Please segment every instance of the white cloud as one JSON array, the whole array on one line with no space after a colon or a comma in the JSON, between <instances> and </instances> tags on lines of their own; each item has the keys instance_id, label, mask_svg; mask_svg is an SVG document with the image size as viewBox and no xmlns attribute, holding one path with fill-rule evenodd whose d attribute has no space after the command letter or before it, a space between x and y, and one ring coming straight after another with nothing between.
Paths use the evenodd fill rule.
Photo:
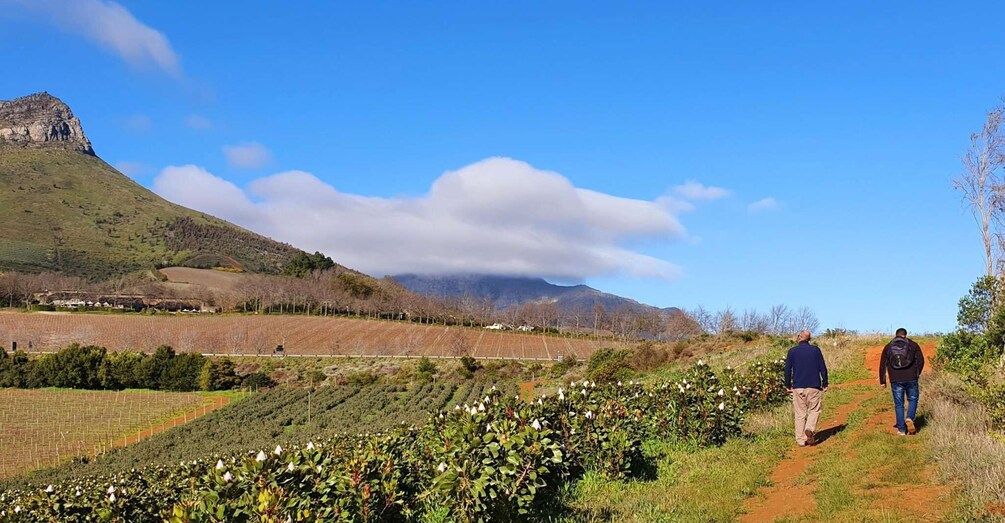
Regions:
<instances>
[{"instance_id":1,"label":"white cloud","mask_svg":"<svg viewBox=\"0 0 1005 523\"><path fill-rule=\"evenodd\" d=\"M510 158L490 158L441 175L423 197L383 198L344 194L306 171L289 171L258 179L245 190L196 166L166 167L154 182L154 190L169 200L224 218L250 229L310 251L320 250L346 265L374 275L405 273L453 273L464 272L545 276L572 280L618 272L639 277L672 278L680 272L674 264L625 247L639 240L672 241L686 237L685 229L671 211L656 202L623 198L575 187L567 178Z\"/></svg>"},{"instance_id":2,"label":"white cloud","mask_svg":"<svg viewBox=\"0 0 1005 523\"><path fill-rule=\"evenodd\" d=\"M701 200L711 200L724 198L731 195L731 191L720 187L706 186L694 180L689 180L683 184L673 187L674 194L686 200L692 201Z\"/></svg>"},{"instance_id":3,"label":"white cloud","mask_svg":"<svg viewBox=\"0 0 1005 523\"><path fill-rule=\"evenodd\" d=\"M150 166L141 162L125 161L121 161L114 164L115 169L130 177L135 177L139 175L146 174L152 170Z\"/></svg>"},{"instance_id":4,"label":"white cloud","mask_svg":"<svg viewBox=\"0 0 1005 523\"><path fill-rule=\"evenodd\" d=\"M185 124L189 127L196 130L209 130L215 127L212 121L205 117L197 114L192 114L185 117L184 120Z\"/></svg>"},{"instance_id":5,"label":"white cloud","mask_svg":"<svg viewBox=\"0 0 1005 523\"><path fill-rule=\"evenodd\" d=\"M257 169L265 166L271 159L271 153L267 148L256 142L247 142L238 145L224 146L223 151L227 159L228 164L235 168L248 169Z\"/></svg>"},{"instance_id":6,"label":"white cloud","mask_svg":"<svg viewBox=\"0 0 1005 523\"><path fill-rule=\"evenodd\" d=\"M777 209L779 205L775 198L771 197L767 197L754 202L753 202L748 205L748 211L753 212L759 212Z\"/></svg>"},{"instance_id":7,"label":"white cloud","mask_svg":"<svg viewBox=\"0 0 1005 523\"><path fill-rule=\"evenodd\" d=\"M182 73L179 59L164 34L137 20L128 9L117 3L109 0L12 0L12 2L40 15L66 31L78 34L117 54L124 60L134 66L152 65L173 76L180 77Z\"/></svg>"},{"instance_id":8,"label":"white cloud","mask_svg":"<svg viewBox=\"0 0 1005 523\"><path fill-rule=\"evenodd\" d=\"M255 206L247 197L243 191L232 183L210 173L203 168L193 165L165 167L153 181L153 191L171 200L194 209L210 213L238 223L245 223L255 218Z\"/></svg>"}]
</instances>

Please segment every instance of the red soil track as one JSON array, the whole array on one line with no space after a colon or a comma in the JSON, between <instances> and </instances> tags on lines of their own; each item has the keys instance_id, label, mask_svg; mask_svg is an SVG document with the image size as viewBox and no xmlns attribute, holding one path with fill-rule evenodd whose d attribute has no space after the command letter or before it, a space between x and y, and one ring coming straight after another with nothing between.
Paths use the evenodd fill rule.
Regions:
<instances>
[{"instance_id":1,"label":"red soil track","mask_svg":"<svg viewBox=\"0 0 1005 523\"><path fill-rule=\"evenodd\" d=\"M739 521L748 523L772 521L782 518L797 520L811 517L817 510L814 481L804 482L804 473L814 465L823 453L854 450L825 443L816 447L795 448L773 470L770 477L771 485L762 490L763 497L750 497ZM935 520L943 508L940 503L950 489L935 482L931 469L922 472L928 480L923 484L913 485L909 495L892 487L883 501L890 509L905 510L925 521ZM825 410L817 433L836 433L839 427L846 425L850 414L860 409L863 403L875 397L881 392L889 393L889 388L879 388L878 383L878 372L882 346L867 349L863 363L872 377L834 386L841 388L865 385L872 386L869 390L856 394L851 401L830 413ZM888 432L892 435L896 432L890 425L892 404L869 417L863 430ZM935 356L936 344L925 344L921 346L927 362ZM873 489L872 496L883 494L880 489ZM926 365L925 375L930 371L932 365Z\"/></svg>"},{"instance_id":2,"label":"red soil track","mask_svg":"<svg viewBox=\"0 0 1005 523\"><path fill-rule=\"evenodd\" d=\"M164 422L160 425L154 426L123 438L121 445L116 442L115 447L125 446L139 441L182 424L186 423L226 405L230 403L230 398L225 396L218 396L210 403L208 403L192 411L184 413Z\"/></svg>"}]
</instances>

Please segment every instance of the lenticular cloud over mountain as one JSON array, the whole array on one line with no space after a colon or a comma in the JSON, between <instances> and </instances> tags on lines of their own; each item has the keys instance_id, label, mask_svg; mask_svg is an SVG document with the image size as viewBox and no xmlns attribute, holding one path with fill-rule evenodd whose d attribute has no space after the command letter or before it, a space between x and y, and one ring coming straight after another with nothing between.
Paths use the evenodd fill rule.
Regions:
<instances>
[{"instance_id":1,"label":"lenticular cloud over mountain","mask_svg":"<svg viewBox=\"0 0 1005 523\"><path fill-rule=\"evenodd\" d=\"M665 242L685 237L686 231L669 207L658 202L623 198L576 187L565 177L510 158L490 158L447 173L435 180L426 196L389 198L345 194L308 172L289 171L258 179L243 189L194 165L165 168L154 181L154 190L169 200L227 219L253 230L310 251L321 250L343 264L374 275L405 273L474 273L541 276L574 279L618 273L640 277L673 278L680 270L669 262L631 250L626 245L643 240Z\"/></svg>"}]
</instances>

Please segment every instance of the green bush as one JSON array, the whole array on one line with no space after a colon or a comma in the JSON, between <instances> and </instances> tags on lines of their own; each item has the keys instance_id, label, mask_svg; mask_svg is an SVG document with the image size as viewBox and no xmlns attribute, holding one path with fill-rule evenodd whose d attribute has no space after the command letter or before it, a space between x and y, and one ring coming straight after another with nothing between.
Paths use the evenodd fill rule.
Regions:
<instances>
[{"instance_id":1,"label":"green bush","mask_svg":"<svg viewBox=\"0 0 1005 523\"><path fill-rule=\"evenodd\" d=\"M228 359L208 359L203 365L199 375L199 389L206 391L229 390L238 385L240 381L235 372L234 363Z\"/></svg>"},{"instance_id":2,"label":"green bush","mask_svg":"<svg viewBox=\"0 0 1005 523\"><path fill-rule=\"evenodd\" d=\"M241 387L253 390L266 389L274 386L275 382L264 372L259 371L246 375L241 381Z\"/></svg>"},{"instance_id":3,"label":"green bush","mask_svg":"<svg viewBox=\"0 0 1005 523\"><path fill-rule=\"evenodd\" d=\"M634 375L632 367L628 360L629 355L629 351L625 350L618 350L610 348L602 348L595 352L590 359L587 368L587 377L592 380L607 383L618 381L626 381Z\"/></svg>"},{"instance_id":4,"label":"green bush","mask_svg":"<svg viewBox=\"0 0 1005 523\"><path fill-rule=\"evenodd\" d=\"M206 522L291 521L429 521L431 517L452 521L537 521L553 519L550 511L565 486L592 471L612 481L644 477L656 464L642 450L642 441L689 439L704 445L715 445L739 434L745 410L765 406L759 398L777 398L774 390L763 396L756 392L765 387L780 388L781 374L778 361L751 368L746 374L730 371L718 375L700 361L679 380L649 387L634 383L605 386L591 382L573 383L553 397L528 403L494 390L472 404L438 414L419 427L400 428L381 434L346 435L296 448L255 449L243 454L183 462L179 465L154 467L111 476L92 477L40 488L0 492L0 523L35 521L202 521Z\"/></svg>"}]
</instances>

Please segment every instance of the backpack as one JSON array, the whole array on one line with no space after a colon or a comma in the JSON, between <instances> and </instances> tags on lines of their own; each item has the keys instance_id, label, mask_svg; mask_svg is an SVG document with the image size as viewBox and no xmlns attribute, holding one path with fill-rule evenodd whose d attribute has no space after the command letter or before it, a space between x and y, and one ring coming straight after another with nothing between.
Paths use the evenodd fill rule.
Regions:
<instances>
[{"instance_id":1,"label":"backpack","mask_svg":"<svg viewBox=\"0 0 1005 523\"><path fill-rule=\"evenodd\" d=\"M889 363L891 368L897 370L901 370L909 368L914 364L914 354L907 339L903 338L895 338L890 344L888 353Z\"/></svg>"}]
</instances>

